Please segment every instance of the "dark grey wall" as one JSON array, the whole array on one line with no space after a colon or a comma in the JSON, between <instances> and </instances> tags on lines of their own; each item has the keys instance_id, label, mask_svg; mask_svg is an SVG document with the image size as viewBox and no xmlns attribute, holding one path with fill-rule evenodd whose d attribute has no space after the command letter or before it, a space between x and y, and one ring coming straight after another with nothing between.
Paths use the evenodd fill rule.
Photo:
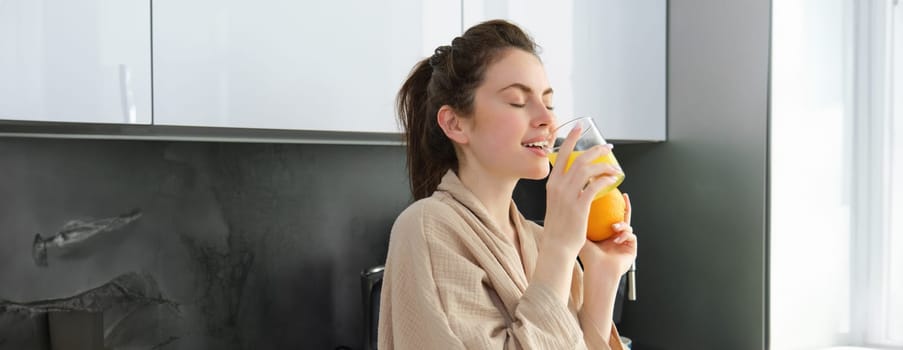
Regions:
<instances>
[{"instance_id":1,"label":"dark grey wall","mask_svg":"<svg viewBox=\"0 0 903 350\"><path fill-rule=\"evenodd\" d=\"M128 312L138 316L120 318L133 325L119 329L111 341L117 344L149 347L165 343L164 349L300 348L329 350L341 345L361 349L360 270L384 262L391 223L409 201L402 147L78 140L0 138L0 301L10 300L18 306L41 299L68 298L123 276L125 283L178 305L177 311L163 306L171 305L144 300L121 306L119 317ZM144 213L137 221L65 248L49 247L46 267L37 267L31 253L35 234L52 237L68 220L111 217L127 212L136 207ZM23 338L41 327L21 327L24 314L0 311L0 348L21 348L16 344L35 344ZM115 288L96 291L92 295L118 293Z\"/></svg>"},{"instance_id":2,"label":"dark grey wall","mask_svg":"<svg viewBox=\"0 0 903 350\"><path fill-rule=\"evenodd\" d=\"M654 145L621 145L614 148L628 175L623 188L631 194L635 212L634 225L640 240L638 263L638 302L625 304L621 331L634 338L638 349L764 349L765 323L766 168L770 1L685 0L669 2L668 67L668 142Z\"/></svg>"}]
</instances>

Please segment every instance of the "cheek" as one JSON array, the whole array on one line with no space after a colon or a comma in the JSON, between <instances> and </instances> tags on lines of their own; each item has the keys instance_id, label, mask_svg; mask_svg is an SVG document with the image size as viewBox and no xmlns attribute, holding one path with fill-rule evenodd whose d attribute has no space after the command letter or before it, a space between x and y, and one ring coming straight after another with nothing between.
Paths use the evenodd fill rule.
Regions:
<instances>
[{"instance_id":1,"label":"cheek","mask_svg":"<svg viewBox=\"0 0 903 350\"><path fill-rule=\"evenodd\" d=\"M519 126L510 119L508 118L498 118L490 127L492 131L492 135L490 137L490 143L498 147L510 148L515 145L519 146L523 133Z\"/></svg>"},{"instance_id":2,"label":"cheek","mask_svg":"<svg viewBox=\"0 0 903 350\"><path fill-rule=\"evenodd\" d=\"M481 139L486 146L497 150L510 149L514 146L519 146L521 138L524 136L524 127L523 122L518 122L524 119L520 114L518 110L514 110L506 104L500 103L486 103L478 105L478 116L479 120L476 126L478 130L482 135Z\"/></svg>"}]
</instances>

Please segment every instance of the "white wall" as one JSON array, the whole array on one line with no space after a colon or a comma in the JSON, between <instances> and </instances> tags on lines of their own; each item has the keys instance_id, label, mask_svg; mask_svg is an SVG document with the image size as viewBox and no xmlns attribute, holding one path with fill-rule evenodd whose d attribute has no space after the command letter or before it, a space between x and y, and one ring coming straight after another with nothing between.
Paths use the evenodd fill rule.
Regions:
<instances>
[{"instance_id":1,"label":"white wall","mask_svg":"<svg viewBox=\"0 0 903 350\"><path fill-rule=\"evenodd\" d=\"M808 0L804 1L774 1L772 13L771 135L770 248L770 348L775 350L794 349L814 349L843 343L850 326L850 188L852 106L849 86L851 81L850 13L848 0Z\"/></svg>"}]
</instances>

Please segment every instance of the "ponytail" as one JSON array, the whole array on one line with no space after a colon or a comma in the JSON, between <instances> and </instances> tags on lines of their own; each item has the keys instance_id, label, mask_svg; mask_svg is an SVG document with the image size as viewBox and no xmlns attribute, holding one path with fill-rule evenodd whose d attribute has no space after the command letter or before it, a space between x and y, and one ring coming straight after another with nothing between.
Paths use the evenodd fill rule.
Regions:
<instances>
[{"instance_id":1,"label":"ponytail","mask_svg":"<svg viewBox=\"0 0 903 350\"><path fill-rule=\"evenodd\" d=\"M450 169L457 169L457 161L453 145L438 126L437 118L438 108L430 103L429 92L429 87L432 74L432 69L429 58L421 61L417 64L399 91L396 102L399 121L403 126L405 131L403 139L407 146L407 164L410 180L410 187L415 201L430 196L436 189L443 175Z\"/></svg>"}]
</instances>

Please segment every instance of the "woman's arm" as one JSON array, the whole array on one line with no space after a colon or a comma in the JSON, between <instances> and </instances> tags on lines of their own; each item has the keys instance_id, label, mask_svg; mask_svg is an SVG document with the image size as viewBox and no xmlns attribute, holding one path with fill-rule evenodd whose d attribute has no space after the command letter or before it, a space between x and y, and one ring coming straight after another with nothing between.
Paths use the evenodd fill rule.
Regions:
<instances>
[{"instance_id":1,"label":"woman's arm","mask_svg":"<svg viewBox=\"0 0 903 350\"><path fill-rule=\"evenodd\" d=\"M623 194L626 203L625 214L625 221L614 224L615 233L611 238L598 242L587 241L580 253L581 260L584 266L584 303L580 313L581 322L585 332L593 332L609 344L620 344L619 339L609 339L611 334L616 334L613 327L613 310L620 278L629 268L636 257L637 251L637 240L630 225L631 215L631 208L628 194Z\"/></svg>"},{"instance_id":2,"label":"woman's arm","mask_svg":"<svg viewBox=\"0 0 903 350\"><path fill-rule=\"evenodd\" d=\"M595 343L610 344L614 343L610 337L613 327L613 313L614 305L617 295L618 284L620 279L609 279L606 273L594 273L589 270L585 270L584 279L584 302L582 307L578 314L581 323L581 327L584 332L584 337L588 345ZM621 340L615 339L616 343Z\"/></svg>"}]
</instances>

